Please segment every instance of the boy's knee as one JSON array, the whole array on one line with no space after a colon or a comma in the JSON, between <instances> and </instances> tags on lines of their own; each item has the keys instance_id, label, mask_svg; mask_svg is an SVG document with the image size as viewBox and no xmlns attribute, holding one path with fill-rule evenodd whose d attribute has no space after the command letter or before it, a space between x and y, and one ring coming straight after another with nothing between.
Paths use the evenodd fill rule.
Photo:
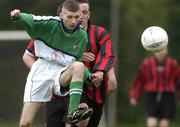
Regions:
<instances>
[{"instance_id":1,"label":"boy's knee","mask_svg":"<svg viewBox=\"0 0 180 127\"><path fill-rule=\"evenodd\" d=\"M77 61L73 63L72 67L73 71L78 72L79 72L79 73L84 71L84 64L81 62L79 62Z\"/></svg>"},{"instance_id":2,"label":"boy's knee","mask_svg":"<svg viewBox=\"0 0 180 127\"><path fill-rule=\"evenodd\" d=\"M157 125L157 118L153 117L148 117L147 120L147 127L156 127Z\"/></svg>"}]
</instances>

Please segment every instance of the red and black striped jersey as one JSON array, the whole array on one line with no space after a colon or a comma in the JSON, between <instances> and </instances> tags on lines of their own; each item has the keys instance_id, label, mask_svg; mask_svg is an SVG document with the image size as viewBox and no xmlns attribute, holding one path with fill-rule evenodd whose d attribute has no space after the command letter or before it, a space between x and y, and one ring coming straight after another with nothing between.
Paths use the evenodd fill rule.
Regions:
<instances>
[{"instance_id":1,"label":"red and black striped jersey","mask_svg":"<svg viewBox=\"0 0 180 127\"><path fill-rule=\"evenodd\" d=\"M180 73L178 68L179 68L175 59L171 59L168 57L166 57L165 62L162 64L158 64L156 59L154 56L149 59L145 59L140 67L139 73L136 75L132 81L131 87L130 89L129 96L138 99L142 92L142 90L149 93L152 92L161 92L159 93L168 92L175 93L177 89L176 85L177 86L179 87L180 84L178 83L180 79L179 75Z\"/></svg>"},{"instance_id":2,"label":"red and black striped jersey","mask_svg":"<svg viewBox=\"0 0 180 127\"><path fill-rule=\"evenodd\" d=\"M103 104L105 100L105 98L107 91L107 82L106 71L107 73L109 69L114 66L115 62L115 53L113 48L112 43L109 32L103 28L92 24L89 24L88 31L87 29L88 37L88 45L86 51L93 53L95 56L95 60L92 62L84 62L85 65L89 68L90 72L95 73L93 72L99 71L103 71L105 75L104 78L104 80L100 86L101 87L95 88L92 86L94 85L88 85L87 88L87 94L89 98L99 104Z\"/></svg>"}]
</instances>

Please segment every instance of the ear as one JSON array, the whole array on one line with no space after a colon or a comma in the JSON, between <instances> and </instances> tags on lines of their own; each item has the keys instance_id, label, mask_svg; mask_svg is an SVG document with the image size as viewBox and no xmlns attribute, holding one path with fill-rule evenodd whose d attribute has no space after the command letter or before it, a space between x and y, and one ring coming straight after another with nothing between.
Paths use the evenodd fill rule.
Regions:
<instances>
[{"instance_id":1,"label":"ear","mask_svg":"<svg viewBox=\"0 0 180 127\"><path fill-rule=\"evenodd\" d=\"M59 17L62 18L63 16L62 12L60 12Z\"/></svg>"}]
</instances>

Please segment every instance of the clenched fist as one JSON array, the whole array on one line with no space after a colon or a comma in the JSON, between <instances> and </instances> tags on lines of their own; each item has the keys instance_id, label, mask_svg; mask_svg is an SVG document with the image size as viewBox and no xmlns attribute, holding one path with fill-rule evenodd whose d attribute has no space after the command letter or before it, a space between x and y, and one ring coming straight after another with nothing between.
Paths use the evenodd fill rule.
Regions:
<instances>
[{"instance_id":1,"label":"clenched fist","mask_svg":"<svg viewBox=\"0 0 180 127\"><path fill-rule=\"evenodd\" d=\"M19 17L20 15L20 10L18 9L14 9L14 10L10 12L11 17Z\"/></svg>"}]
</instances>

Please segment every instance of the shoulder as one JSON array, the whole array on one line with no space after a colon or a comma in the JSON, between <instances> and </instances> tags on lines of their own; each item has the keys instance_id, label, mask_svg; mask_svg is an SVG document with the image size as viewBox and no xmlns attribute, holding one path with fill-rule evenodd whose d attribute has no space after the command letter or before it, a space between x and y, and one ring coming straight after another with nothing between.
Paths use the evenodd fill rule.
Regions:
<instances>
[{"instance_id":1,"label":"shoulder","mask_svg":"<svg viewBox=\"0 0 180 127\"><path fill-rule=\"evenodd\" d=\"M107 32L108 34L108 29L107 31L104 27L92 24L90 24L90 28L93 28L100 32Z\"/></svg>"},{"instance_id":2,"label":"shoulder","mask_svg":"<svg viewBox=\"0 0 180 127\"><path fill-rule=\"evenodd\" d=\"M94 25L95 33L96 34L98 35L100 41L101 40L105 38L109 38L108 39L110 38L110 34L109 33L105 28L100 26Z\"/></svg>"},{"instance_id":3,"label":"shoulder","mask_svg":"<svg viewBox=\"0 0 180 127\"><path fill-rule=\"evenodd\" d=\"M175 58L167 57L167 60L173 62L171 63L175 66L177 66L177 60Z\"/></svg>"},{"instance_id":4,"label":"shoulder","mask_svg":"<svg viewBox=\"0 0 180 127\"><path fill-rule=\"evenodd\" d=\"M91 35L95 35L95 36L98 40L102 40L102 39L106 38L106 41L108 39L109 41L110 37L110 34L109 33L104 27L92 24L90 24L89 29L89 33L93 33L91 32L95 33Z\"/></svg>"},{"instance_id":5,"label":"shoulder","mask_svg":"<svg viewBox=\"0 0 180 127\"><path fill-rule=\"evenodd\" d=\"M154 58L150 58L146 57L146 59L145 57L142 63L143 66L145 66L149 65L150 61Z\"/></svg>"},{"instance_id":6,"label":"shoulder","mask_svg":"<svg viewBox=\"0 0 180 127\"><path fill-rule=\"evenodd\" d=\"M92 24L90 24L89 26L92 30L92 28L102 31L107 31L104 27Z\"/></svg>"}]
</instances>

